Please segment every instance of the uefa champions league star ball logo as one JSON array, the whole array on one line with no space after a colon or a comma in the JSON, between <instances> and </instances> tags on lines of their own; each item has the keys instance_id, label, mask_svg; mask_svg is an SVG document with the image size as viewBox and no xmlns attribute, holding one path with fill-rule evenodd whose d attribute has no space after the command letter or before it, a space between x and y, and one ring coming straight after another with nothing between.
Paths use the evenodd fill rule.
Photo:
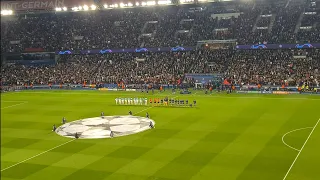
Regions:
<instances>
[{"instance_id":1,"label":"uefa champions league star ball logo","mask_svg":"<svg viewBox=\"0 0 320 180\"><path fill-rule=\"evenodd\" d=\"M75 134L77 133L78 137L82 139L110 138L113 137L124 136L133 134L141 132L150 129L150 125L154 126L155 122L152 120L147 118L135 116L104 116L103 118L101 117L88 118L67 123L57 128L55 132L60 135L71 138L75 138Z\"/></svg>"}]
</instances>

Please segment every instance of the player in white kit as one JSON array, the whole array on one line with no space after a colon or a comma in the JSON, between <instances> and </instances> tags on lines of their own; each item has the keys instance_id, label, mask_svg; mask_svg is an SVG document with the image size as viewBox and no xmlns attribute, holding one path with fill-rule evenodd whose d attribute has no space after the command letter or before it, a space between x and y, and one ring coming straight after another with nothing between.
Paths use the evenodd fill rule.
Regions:
<instances>
[{"instance_id":1,"label":"player in white kit","mask_svg":"<svg viewBox=\"0 0 320 180\"><path fill-rule=\"evenodd\" d=\"M119 103L119 98L116 98L115 101L118 106Z\"/></svg>"},{"instance_id":2,"label":"player in white kit","mask_svg":"<svg viewBox=\"0 0 320 180\"><path fill-rule=\"evenodd\" d=\"M146 103L148 103L147 98L144 98L144 101L145 105L149 105Z\"/></svg>"},{"instance_id":3,"label":"player in white kit","mask_svg":"<svg viewBox=\"0 0 320 180\"><path fill-rule=\"evenodd\" d=\"M142 98L139 98L139 105L142 105Z\"/></svg>"},{"instance_id":4,"label":"player in white kit","mask_svg":"<svg viewBox=\"0 0 320 180\"><path fill-rule=\"evenodd\" d=\"M139 98L134 98L134 105L137 105L138 104L138 100L137 99Z\"/></svg>"},{"instance_id":5,"label":"player in white kit","mask_svg":"<svg viewBox=\"0 0 320 180\"><path fill-rule=\"evenodd\" d=\"M133 98L130 98L130 105L133 105Z\"/></svg>"}]
</instances>

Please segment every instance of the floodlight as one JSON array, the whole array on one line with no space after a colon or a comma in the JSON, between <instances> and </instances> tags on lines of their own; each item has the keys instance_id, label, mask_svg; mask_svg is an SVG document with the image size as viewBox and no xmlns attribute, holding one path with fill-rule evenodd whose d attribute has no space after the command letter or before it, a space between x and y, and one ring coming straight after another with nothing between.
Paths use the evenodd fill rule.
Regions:
<instances>
[{"instance_id":1,"label":"floodlight","mask_svg":"<svg viewBox=\"0 0 320 180\"><path fill-rule=\"evenodd\" d=\"M89 11L89 7L86 5L84 5L83 8L83 10L87 11L88 9ZM80 9L80 8L79 7L79 9Z\"/></svg>"},{"instance_id":2,"label":"floodlight","mask_svg":"<svg viewBox=\"0 0 320 180\"><path fill-rule=\"evenodd\" d=\"M124 7L125 5L122 3L120 3L120 7Z\"/></svg>"},{"instance_id":3,"label":"floodlight","mask_svg":"<svg viewBox=\"0 0 320 180\"><path fill-rule=\"evenodd\" d=\"M147 5L149 6L156 5L156 2L154 1L147 1Z\"/></svg>"},{"instance_id":4,"label":"floodlight","mask_svg":"<svg viewBox=\"0 0 320 180\"><path fill-rule=\"evenodd\" d=\"M118 4L114 4L114 7L118 8L120 6Z\"/></svg>"},{"instance_id":5,"label":"floodlight","mask_svg":"<svg viewBox=\"0 0 320 180\"><path fill-rule=\"evenodd\" d=\"M146 6L148 4L145 2L141 2L142 7L143 6Z\"/></svg>"},{"instance_id":6,"label":"floodlight","mask_svg":"<svg viewBox=\"0 0 320 180\"><path fill-rule=\"evenodd\" d=\"M107 4L106 4L104 4L104 8L106 8L107 10L108 6Z\"/></svg>"},{"instance_id":7,"label":"floodlight","mask_svg":"<svg viewBox=\"0 0 320 180\"><path fill-rule=\"evenodd\" d=\"M82 10L82 6L80 6L79 5L78 10Z\"/></svg>"},{"instance_id":8,"label":"floodlight","mask_svg":"<svg viewBox=\"0 0 320 180\"><path fill-rule=\"evenodd\" d=\"M161 0L157 2L159 3L157 4L162 5L171 4L171 1L169 0Z\"/></svg>"},{"instance_id":9,"label":"floodlight","mask_svg":"<svg viewBox=\"0 0 320 180\"><path fill-rule=\"evenodd\" d=\"M57 11L61 11L62 9L58 7L54 9Z\"/></svg>"},{"instance_id":10,"label":"floodlight","mask_svg":"<svg viewBox=\"0 0 320 180\"><path fill-rule=\"evenodd\" d=\"M92 10L96 10L97 6L96 8L96 5L92 5L90 6Z\"/></svg>"},{"instance_id":11,"label":"floodlight","mask_svg":"<svg viewBox=\"0 0 320 180\"><path fill-rule=\"evenodd\" d=\"M132 7L133 5L133 4L129 2L128 5L128 7Z\"/></svg>"},{"instance_id":12,"label":"floodlight","mask_svg":"<svg viewBox=\"0 0 320 180\"><path fill-rule=\"evenodd\" d=\"M73 7L72 10L74 11L78 11L78 7Z\"/></svg>"},{"instance_id":13,"label":"floodlight","mask_svg":"<svg viewBox=\"0 0 320 180\"><path fill-rule=\"evenodd\" d=\"M63 11L67 11L67 7L63 7L63 9L62 7Z\"/></svg>"},{"instance_id":14,"label":"floodlight","mask_svg":"<svg viewBox=\"0 0 320 180\"><path fill-rule=\"evenodd\" d=\"M136 2L136 6L139 6L140 5L139 2Z\"/></svg>"}]
</instances>

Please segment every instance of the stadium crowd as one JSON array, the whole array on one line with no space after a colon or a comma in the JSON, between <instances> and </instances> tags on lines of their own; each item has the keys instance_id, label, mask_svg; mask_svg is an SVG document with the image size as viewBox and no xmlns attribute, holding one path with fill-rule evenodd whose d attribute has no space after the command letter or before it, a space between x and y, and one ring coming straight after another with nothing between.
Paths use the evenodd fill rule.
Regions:
<instances>
[{"instance_id":1,"label":"stadium crowd","mask_svg":"<svg viewBox=\"0 0 320 180\"><path fill-rule=\"evenodd\" d=\"M269 1L262 3L258 3L231 2L200 5L170 6L163 6L143 8L115 9L100 11L47 13L37 14L18 14L7 19L5 17L1 19L1 52L21 52L28 48L41 48L47 51L85 49L121 48L156 47L193 46L200 40L231 39L237 39L238 44L247 44L263 42L272 43L320 42L320 14L303 14L307 11L310 12L318 10L309 7L308 1L293 1L287 4L288 1ZM222 13L237 13L233 17L227 18L214 18L211 16ZM312 27L305 30L298 27L299 23L301 27ZM268 29L256 29L261 26Z\"/></svg>"},{"instance_id":2,"label":"stadium crowd","mask_svg":"<svg viewBox=\"0 0 320 180\"><path fill-rule=\"evenodd\" d=\"M137 57L136 53L125 53L97 55L64 55L62 60L55 65L45 66L5 65L1 70L3 85L46 84L58 84L62 83L81 84L85 82L88 84L95 83L114 83L123 82L127 84L159 83L164 84L176 84L178 80L184 80L184 73L213 73L220 74L234 84L241 85L255 85L259 84L264 85L298 85L302 82L310 82L319 86L320 76L320 51L316 49L312 50L244 50L204 50L185 52L152 53L140 54L138 59L144 59L144 61L137 61Z\"/></svg>"}]
</instances>

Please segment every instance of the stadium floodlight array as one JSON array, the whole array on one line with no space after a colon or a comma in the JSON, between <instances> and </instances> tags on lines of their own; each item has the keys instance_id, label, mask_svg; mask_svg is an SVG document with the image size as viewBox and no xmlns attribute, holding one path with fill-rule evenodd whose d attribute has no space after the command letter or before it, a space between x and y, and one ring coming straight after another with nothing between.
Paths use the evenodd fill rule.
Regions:
<instances>
[{"instance_id":1,"label":"stadium floodlight array","mask_svg":"<svg viewBox=\"0 0 320 180\"><path fill-rule=\"evenodd\" d=\"M63 7L63 8L58 7L54 9L59 12L60 11L67 11L68 10L67 7Z\"/></svg>"},{"instance_id":2,"label":"stadium floodlight array","mask_svg":"<svg viewBox=\"0 0 320 180\"><path fill-rule=\"evenodd\" d=\"M89 7L88 5L85 5L81 6L70 8L74 11L81 11L96 10L97 8L97 6L96 5L92 5Z\"/></svg>"},{"instance_id":3,"label":"stadium floodlight array","mask_svg":"<svg viewBox=\"0 0 320 180\"><path fill-rule=\"evenodd\" d=\"M150 1L138 2L135 3L135 6L147 6L164 5L168 5L172 4L171 1L172 0L159 0L158 2L154 1ZM126 8L133 7L133 3L129 2L127 3L111 4L110 5L106 4L105 4L102 6L106 9L119 8Z\"/></svg>"},{"instance_id":4,"label":"stadium floodlight array","mask_svg":"<svg viewBox=\"0 0 320 180\"><path fill-rule=\"evenodd\" d=\"M156 5L156 2L154 1L147 1L147 6L151 6Z\"/></svg>"},{"instance_id":5,"label":"stadium floodlight array","mask_svg":"<svg viewBox=\"0 0 320 180\"><path fill-rule=\"evenodd\" d=\"M194 3L194 0L180 0L180 2L181 4Z\"/></svg>"},{"instance_id":6,"label":"stadium floodlight array","mask_svg":"<svg viewBox=\"0 0 320 180\"><path fill-rule=\"evenodd\" d=\"M158 3L158 5L167 5L171 4L171 0L159 0Z\"/></svg>"},{"instance_id":7,"label":"stadium floodlight array","mask_svg":"<svg viewBox=\"0 0 320 180\"><path fill-rule=\"evenodd\" d=\"M168 5L172 4L171 1L172 0L159 0L158 2L154 1L137 2L134 4L137 6L147 6L164 5ZM119 8L130 8L134 6L133 3L129 2L128 3L110 4L111 5L105 4L102 6L106 9ZM84 6L79 6L71 8L72 11L83 11L96 10L97 8L97 6L95 5L87 6L89 5L82 5ZM58 7L54 10L59 11L67 11L67 8L65 7L63 8L59 7ZM188 1L193 2L193 0L182 0L184 1Z\"/></svg>"},{"instance_id":8,"label":"stadium floodlight array","mask_svg":"<svg viewBox=\"0 0 320 180\"><path fill-rule=\"evenodd\" d=\"M12 15L13 13L13 11L11 10L1 10L1 15Z\"/></svg>"}]
</instances>

